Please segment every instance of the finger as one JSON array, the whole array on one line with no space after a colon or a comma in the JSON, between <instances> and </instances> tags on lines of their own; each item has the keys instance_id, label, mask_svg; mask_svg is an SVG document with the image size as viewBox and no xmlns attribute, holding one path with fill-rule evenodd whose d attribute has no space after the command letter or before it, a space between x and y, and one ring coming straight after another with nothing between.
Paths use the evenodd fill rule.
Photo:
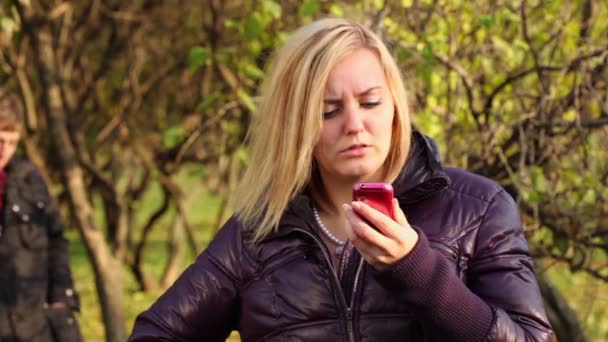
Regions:
<instances>
[{"instance_id":1,"label":"finger","mask_svg":"<svg viewBox=\"0 0 608 342\"><path fill-rule=\"evenodd\" d=\"M398 224L405 226L409 226L409 224L405 215L401 209L401 208L397 199L393 198L392 202L393 206L393 211L395 214L395 219Z\"/></svg>"},{"instance_id":2,"label":"finger","mask_svg":"<svg viewBox=\"0 0 608 342\"><path fill-rule=\"evenodd\" d=\"M398 228L395 221L383 213L375 209L363 202L357 201L353 201L351 205L356 214L369 221L370 224L386 237L391 238L395 236L395 229L399 229Z\"/></svg>"},{"instance_id":3,"label":"finger","mask_svg":"<svg viewBox=\"0 0 608 342\"><path fill-rule=\"evenodd\" d=\"M358 244L353 243L355 247L361 255L366 262L371 265L378 269L378 266L383 264L384 256L384 251L372 245L364 243L360 239Z\"/></svg>"},{"instance_id":4,"label":"finger","mask_svg":"<svg viewBox=\"0 0 608 342\"><path fill-rule=\"evenodd\" d=\"M366 262L378 270L381 270L395 262L401 258L396 258L388 252L385 248L369 243L363 239L358 239L352 242L354 246L358 251Z\"/></svg>"},{"instance_id":5,"label":"finger","mask_svg":"<svg viewBox=\"0 0 608 342\"><path fill-rule=\"evenodd\" d=\"M380 246L386 243L386 237L380 232L363 220L355 211L352 205L344 205L344 212L349 226L352 233L351 241L364 240L368 244Z\"/></svg>"}]
</instances>

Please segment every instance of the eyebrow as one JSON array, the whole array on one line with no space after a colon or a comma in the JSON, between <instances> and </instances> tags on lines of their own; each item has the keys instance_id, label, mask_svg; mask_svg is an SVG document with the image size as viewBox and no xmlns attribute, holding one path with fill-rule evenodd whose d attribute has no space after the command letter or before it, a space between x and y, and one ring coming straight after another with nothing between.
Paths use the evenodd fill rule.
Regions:
<instances>
[{"instance_id":1,"label":"eyebrow","mask_svg":"<svg viewBox=\"0 0 608 342\"><path fill-rule=\"evenodd\" d=\"M381 89L381 86L373 86L355 95L358 97L364 96L377 89ZM343 100L339 99L336 99L328 98L329 99L324 99L324 103L328 104L332 104L339 103Z\"/></svg>"}]
</instances>

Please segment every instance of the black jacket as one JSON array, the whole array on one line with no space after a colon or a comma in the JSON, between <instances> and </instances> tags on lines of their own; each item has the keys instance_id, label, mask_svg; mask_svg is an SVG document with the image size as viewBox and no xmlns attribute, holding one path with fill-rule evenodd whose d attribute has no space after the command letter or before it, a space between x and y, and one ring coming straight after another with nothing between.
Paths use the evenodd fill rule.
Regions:
<instances>
[{"instance_id":1,"label":"black jacket","mask_svg":"<svg viewBox=\"0 0 608 342\"><path fill-rule=\"evenodd\" d=\"M196 261L156 303L137 318L130 341L223 341L231 330L239 330L243 341L549 341L553 338L551 327L546 317L517 208L513 200L500 186L487 179L458 169L442 168L433 141L415 132L414 146L406 168L394 184L395 194L410 223L419 233L419 240L412 252L387 271L378 272L364 262L355 249L347 249L351 254L336 272L330 267L329 254L318 234L308 196L302 195L293 201L283 218L278 231L254 246L247 243L251 227L245 227L235 218L231 219Z\"/></svg>"},{"instance_id":2,"label":"black jacket","mask_svg":"<svg viewBox=\"0 0 608 342\"><path fill-rule=\"evenodd\" d=\"M0 341L54 341L65 340L66 336L76 336L71 341L78 340L78 327L71 310L79 310L78 298L74 289L69 266L68 244L63 235L64 229L58 212L50 197L47 187L39 172L32 163L15 156L4 169L8 176L3 193L2 219L0 229ZM48 303L64 302L67 309L48 309Z\"/></svg>"}]
</instances>

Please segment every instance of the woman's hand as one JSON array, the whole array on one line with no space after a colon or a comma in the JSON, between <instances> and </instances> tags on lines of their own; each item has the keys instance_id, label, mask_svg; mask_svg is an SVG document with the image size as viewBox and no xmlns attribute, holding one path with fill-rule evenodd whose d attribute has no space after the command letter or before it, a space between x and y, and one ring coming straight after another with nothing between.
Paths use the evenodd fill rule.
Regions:
<instances>
[{"instance_id":1,"label":"woman's hand","mask_svg":"<svg viewBox=\"0 0 608 342\"><path fill-rule=\"evenodd\" d=\"M392 265L410 253L418 239L418 235L414 229L410 226L396 199L393 199L393 204L396 220L394 221L383 213L362 202L355 201L350 204L344 204L343 207L347 221L346 228L346 232L348 237L361 254L364 259L377 270L383 270ZM364 217L372 226L363 220Z\"/></svg>"}]
</instances>

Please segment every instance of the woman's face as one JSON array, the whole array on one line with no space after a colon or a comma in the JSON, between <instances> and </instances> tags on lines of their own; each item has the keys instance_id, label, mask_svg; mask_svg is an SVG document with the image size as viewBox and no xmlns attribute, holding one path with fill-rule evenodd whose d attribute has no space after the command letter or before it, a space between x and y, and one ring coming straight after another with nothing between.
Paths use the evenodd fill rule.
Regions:
<instances>
[{"instance_id":1,"label":"woman's face","mask_svg":"<svg viewBox=\"0 0 608 342\"><path fill-rule=\"evenodd\" d=\"M359 181L382 181L383 165L390 149L394 111L393 100L388 87L383 70L376 53L368 49L359 49L347 56L337 64L331 72L324 93L323 123L320 139L316 145L313 153L324 182L353 183Z\"/></svg>"}]
</instances>

